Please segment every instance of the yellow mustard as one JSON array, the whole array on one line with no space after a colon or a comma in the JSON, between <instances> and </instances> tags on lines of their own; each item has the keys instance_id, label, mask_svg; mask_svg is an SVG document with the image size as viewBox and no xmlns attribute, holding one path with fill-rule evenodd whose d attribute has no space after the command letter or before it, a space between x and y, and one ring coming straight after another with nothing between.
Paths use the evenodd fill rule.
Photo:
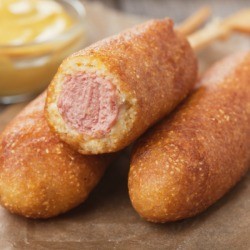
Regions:
<instances>
[{"instance_id":1,"label":"yellow mustard","mask_svg":"<svg viewBox=\"0 0 250 250\"><path fill-rule=\"evenodd\" d=\"M65 1L41 0L0 0L0 103L9 103L24 100L26 96L40 92L48 85L62 60L67 56L77 50L81 46L84 33L80 26L77 32L75 28L76 20L74 15L70 14L67 8L62 3ZM60 35L68 33L66 37L60 38Z\"/></svg>"},{"instance_id":2,"label":"yellow mustard","mask_svg":"<svg viewBox=\"0 0 250 250\"><path fill-rule=\"evenodd\" d=\"M18 45L33 42L39 42L48 40L54 37L68 29L72 26L73 20L59 3L49 0L0 0L0 45Z\"/></svg>"}]
</instances>

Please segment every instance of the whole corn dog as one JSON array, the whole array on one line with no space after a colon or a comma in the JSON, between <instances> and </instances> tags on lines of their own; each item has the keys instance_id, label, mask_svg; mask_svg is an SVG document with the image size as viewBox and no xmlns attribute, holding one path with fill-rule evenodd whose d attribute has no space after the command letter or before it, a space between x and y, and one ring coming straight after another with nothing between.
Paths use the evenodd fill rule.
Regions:
<instances>
[{"instance_id":1,"label":"whole corn dog","mask_svg":"<svg viewBox=\"0 0 250 250\"><path fill-rule=\"evenodd\" d=\"M67 145L59 140L57 136L51 132L44 116L45 93L24 109L9 125L5 130L0 137L0 201L3 206L13 213L32 218L46 218L58 215L67 211L83 202L101 178L112 157L111 155L88 156L83 156L73 150Z\"/></svg>"},{"instance_id":2,"label":"whole corn dog","mask_svg":"<svg viewBox=\"0 0 250 250\"><path fill-rule=\"evenodd\" d=\"M131 167L129 175L129 192L132 204L141 217L153 222L165 222L178 220L196 215L206 209L220 198L234 186L248 170L250 165L250 52L243 52L231 56L216 64L201 78L199 87L177 111L154 127L140 139L133 152L131 162Z\"/></svg>"},{"instance_id":3,"label":"whole corn dog","mask_svg":"<svg viewBox=\"0 0 250 250\"><path fill-rule=\"evenodd\" d=\"M63 62L49 87L46 108L46 115L49 123L62 140L66 142L83 154L92 154L112 152L120 150L135 140L151 126L172 110L180 101L184 99L193 87L197 74L197 60L187 40L180 34L173 29L173 22L167 18L163 20L153 20L137 26L122 33L99 42L71 56Z\"/></svg>"}]
</instances>

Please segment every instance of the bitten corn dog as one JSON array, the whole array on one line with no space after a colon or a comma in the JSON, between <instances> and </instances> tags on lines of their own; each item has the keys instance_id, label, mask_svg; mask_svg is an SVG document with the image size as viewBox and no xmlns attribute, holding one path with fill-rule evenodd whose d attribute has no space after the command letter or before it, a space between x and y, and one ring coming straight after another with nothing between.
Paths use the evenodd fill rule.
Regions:
<instances>
[{"instance_id":1,"label":"bitten corn dog","mask_svg":"<svg viewBox=\"0 0 250 250\"><path fill-rule=\"evenodd\" d=\"M0 137L0 198L1 204L13 213L32 218L46 218L58 215L67 211L83 202L99 181L111 160L112 156L108 155L90 156L83 156L73 150L67 145L59 140L59 138L50 131L44 116L45 93L37 99L27 106L10 124L5 130Z\"/></svg>"},{"instance_id":2,"label":"bitten corn dog","mask_svg":"<svg viewBox=\"0 0 250 250\"><path fill-rule=\"evenodd\" d=\"M199 87L176 112L153 128L141 138L132 155L129 177L129 192L132 203L136 211L146 220L154 222L162 222L173 221L193 216L205 210L220 198L236 184L247 171L250 165L250 52L244 52L226 58L207 71L201 80Z\"/></svg>"},{"instance_id":3,"label":"bitten corn dog","mask_svg":"<svg viewBox=\"0 0 250 250\"><path fill-rule=\"evenodd\" d=\"M187 40L180 34L173 29L173 22L169 19L149 21L117 35L99 42L71 56L62 63L48 90L46 113L49 123L62 140L66 142L83 154L92 154L112 152L120 150L136 139L152 125L172 110L180 101L184 99L193 87L197 74L197 60Z\"/></svg>"}]
</instances>

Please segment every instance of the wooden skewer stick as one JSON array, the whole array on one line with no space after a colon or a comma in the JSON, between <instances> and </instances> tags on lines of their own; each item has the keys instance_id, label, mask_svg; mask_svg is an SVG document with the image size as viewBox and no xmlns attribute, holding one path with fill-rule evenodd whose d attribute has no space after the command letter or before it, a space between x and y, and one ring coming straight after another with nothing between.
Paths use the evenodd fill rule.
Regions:
<instances>
[{"instance_id":1,"label":"wooden skewer stick","mask_svg":"<svg viewBox=\"0 0 250 250\"><path fill-rule=\"evenodd\" d=\"M204 6L180 24L178 25L176 29L183 34L187 36L188 35L192 33L204 23L210 17L211 13L211 8L208 6Z\"/></svg>"},{"instance_id":2,"label":"wooden skewer stick","mask_svg":"<svg viewBox=\"0 0 250 250\"><path fill-rule=\"evenodd\" d=\"M230 17L223 21L223 25L228 26L229 28L234 30L237 31L245 33L250 33L250 9L245 9L236 13Z\"/></svg>"},{"instance_id":3,"label":"wooden skewer stick","mask_svg":"<svg viewBox=\"0 0 250 250\"><path fill-rule=\"evenodd\" d=\"M194 50L198 51L204 48L209 44L214 41L218 39L227 38L233 31L237 31L246 33L250 33L250 9L247 9L240 11L227 18L223 20L215 20L210 23L204 28L188 36L188 39L190 43Z\"/></svg>"}]
</instances>

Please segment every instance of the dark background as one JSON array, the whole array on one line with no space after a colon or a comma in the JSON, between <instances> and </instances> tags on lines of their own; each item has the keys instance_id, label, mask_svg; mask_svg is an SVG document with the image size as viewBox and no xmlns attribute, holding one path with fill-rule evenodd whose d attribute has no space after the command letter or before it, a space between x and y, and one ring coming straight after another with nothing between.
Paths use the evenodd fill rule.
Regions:
<instances>
[{"instance_id":1,"label":"dark background","mask_svg":"<svg viewBox=\"0 0 250 250\"><path fill-rule=\"evenodd\" d=\"M208 1L196 0L88 0L88 2L101 2L107 6L132 14L141 15L148 17L156 17L160 18L168 16L173 18L177 22L181 21L183 17L183 12L187 15L191 14L196 9L202 6L207 5L212 6L213 12L216 16L223 16L228 15L242 8L250 7L250 0L212 0Z\"/></svg>"}]
</instances>

